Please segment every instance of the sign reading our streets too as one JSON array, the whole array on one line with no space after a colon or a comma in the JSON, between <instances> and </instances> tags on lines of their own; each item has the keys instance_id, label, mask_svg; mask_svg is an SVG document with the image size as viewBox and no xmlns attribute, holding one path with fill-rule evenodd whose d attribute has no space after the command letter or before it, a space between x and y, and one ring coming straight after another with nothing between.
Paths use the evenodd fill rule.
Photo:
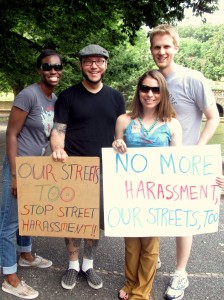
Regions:
<instances>
[{"instance_id":1,"label":"sign reading our streets too","mask_svg":"<svg viewBox=\"0 0 224 300\"><path fill-rule=\"evenodd\" d=\"M220 145L208 145L200 146L128 148L127 152L123 154L119 154L112 149L102 148L103 160L104 208L105 234L107 236L142 237L147 236L183 236L214 232L218 230L220 199L221 190L216 183L216 176L222 174L222 161Z\"/></svg>"},{"instance_id":2,"label":"sign reading our streets too","mask_svg":"<svg viewBox=\"0 0 224 300\"><path fill-rule=\"evenodd\" d=\"M54 162L52 157L16 157L18 203L19 231L21 235L61 237L69 237L95 239L99 239L99 198L100 174L99 157L68 157L65 163L58 162Z\"/></svg>"}]
</instances>

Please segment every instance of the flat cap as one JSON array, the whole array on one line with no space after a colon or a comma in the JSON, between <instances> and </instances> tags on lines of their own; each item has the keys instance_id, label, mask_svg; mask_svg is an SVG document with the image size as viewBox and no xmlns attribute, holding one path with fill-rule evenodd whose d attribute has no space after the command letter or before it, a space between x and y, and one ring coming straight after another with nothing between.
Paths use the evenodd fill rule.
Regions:
<instances>
[{"instance_id":1,"label":"flat cap","mask_svg":"<svg viewBox=\"0 0 224 300\"><path fill-rule=\"evenodd\" d=\"M80 57L97 56L102 56L106 58L109 58L109 54L107 50L100 46L98 45L93 44L89 45L85 47L81 50L80 49L79 55L79 59Z\"/></svg>"}]
</instances>

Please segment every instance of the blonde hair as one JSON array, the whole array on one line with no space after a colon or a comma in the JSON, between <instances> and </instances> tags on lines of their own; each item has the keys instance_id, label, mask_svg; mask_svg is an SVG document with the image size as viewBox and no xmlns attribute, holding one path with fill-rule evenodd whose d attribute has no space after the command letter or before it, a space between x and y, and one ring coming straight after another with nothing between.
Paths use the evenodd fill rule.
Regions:
<instances>
[{"instance_id":1,"label":"blonde hair","mask_svg":"<svg viewBox=\"0 0 224 300\"><path fill-rule=\"evenodd\" d=\"M131 110L128 115L133 119L134 119L138 117L143 117L143 106L140 100L139 91L140 91L140 87L145 78L150 77L156 80L157 80L158 84L160 88L160 98L161 96L160 102L157 106L156 108L157 116L158 116L160 120L166 121L170 121L172 117L176 117L176 113L172 106L170 102L169 95L169 94L166 81L163 75L157 70L151 70L146 72L139 78L137 86L132 104L132 106Z\"/></svg>"},{"instance_id":2,"label":"blonde hair","mask_svg":"<svg viewBox=\"0 0 224 300\"><path fill-rule=\"evenodd\" d=\"M172 37L174 46L180 47L179 46L179 35L175 28L175 27L172 26L168 24L163 24L156 26L150 33L150 43L152 47L153 45L153 39L155 35L164 35L166 34L171 36Z\"/></svg>"}]
</instances>

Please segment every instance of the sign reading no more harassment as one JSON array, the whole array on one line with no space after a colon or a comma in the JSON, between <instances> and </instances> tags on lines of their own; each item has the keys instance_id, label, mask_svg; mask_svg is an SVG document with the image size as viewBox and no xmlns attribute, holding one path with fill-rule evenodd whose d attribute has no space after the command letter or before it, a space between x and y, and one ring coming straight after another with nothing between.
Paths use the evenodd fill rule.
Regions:
<instances>
[{"instance_id":1,"label":"sign reading no more harassment","mask_svg":"<svg viewBox=\"0 0 224 300\"><path fill-rule=\"evenodd\" d=\"M81 238L99 239L99 197L100 177L99 158L95 157L68 157L65 163L56 162L50 157L16 157L18 200L19 230L21 235Z\"/></svg>"},{"instance_id":2,"label":"sign reading no more harassment","mask_svg":"<svg viewBox=\"0 0 224 300\"><path fill-rule=\"evenodd\" d=\"M218 230L220 200L221 189L216 184L215 180L217 175L222 174L222 161L220 145L208 145L204 146L195 146L143 148L128 148L127 153L123 154L116 153L113 149L104 148L103 153L104 212L105 230L105 235L110 236L137 236L141 237L146 236L182 236L213 232Z\"/></svg>"}]
</instances>

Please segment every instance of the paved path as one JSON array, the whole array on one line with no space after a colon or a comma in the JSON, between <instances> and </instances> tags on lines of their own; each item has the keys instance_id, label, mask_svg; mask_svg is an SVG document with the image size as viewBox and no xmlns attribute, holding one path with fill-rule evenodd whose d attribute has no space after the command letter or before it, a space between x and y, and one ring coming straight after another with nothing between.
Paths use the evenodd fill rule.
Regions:
<instances>
[{"instance_id":1,"label":"paved path","mask_svg":"<svg viewBox=\"0 0 224 300\"><path fill-rule=\"evenodd\" d=\"M5 123L1 124L0 122L0 132L5 132L6 128L6 124Z\"/></svg>"},{"instance_id":2,"label":"paved path","mask_svg":"<svg viewBox=\"0 0 224 300\"><path fill-rule=\"evenodd\" d=\"M124 283L124 244L122 238L114 238L102 237L95 261L95 267L97 271L103 279L104 285L102 289L98 290L91 289L83 278L79 278L77 285L73 290L69 291L63 289L59 283L67 265L67 257L63 239L61 238L52 238L34 237L33 242L33 252L53 260L53 266L46 270L25 268L19 268L18 273L26 282L39 291L39 300L60 300L64 299L69 300L80 300L84 299L93 300L112 300L117 299L117 293ZM221 200L221 204L219 230L217 233L195 236L194 239L191 257L188 266L190 285L186 290L184 300L223 300L224 294L224 200ZM161 250L160 255L162 262L162 268L158 270L156 275L153 289L156 300L162 300L165 289L169 280L169 273L173 268L175 260L175 238L161 238ZM0 130L0 167L5 146L5 132ZM18 298L0 291L0 299L5 300L13 300ZM1 282L4 276L0 275Z\"/></svg>"}]
</instances>

